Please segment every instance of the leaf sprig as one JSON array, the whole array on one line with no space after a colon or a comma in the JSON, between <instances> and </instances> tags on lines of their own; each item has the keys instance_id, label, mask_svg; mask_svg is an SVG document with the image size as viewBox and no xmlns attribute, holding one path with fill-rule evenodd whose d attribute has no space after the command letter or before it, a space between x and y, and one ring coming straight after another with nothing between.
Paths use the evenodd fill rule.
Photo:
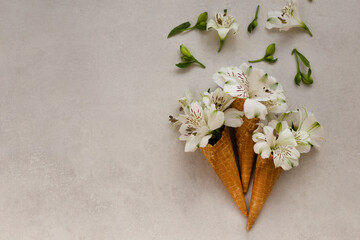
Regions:
<instances>
[{"instance_id":1,"label":"leaf sprig","mask_svg":"<svg viewBox=\"0 0 360 240\"><path fill-rule=\"evenodd\" d=\"M257 21L259 9L260 6L258 4L256 11L255 17L253 21L249 24L248 29L247 29L250 34L256 27L257 27L258 23Z\"/></svg>"},{"instance_id":2,"label":"leaf sprig","mask_svg":"<svg viewBox=\"0 0 360 240\"><path fill-rule=\"evenodd\" d=\"M294 80L297 85L300 86L300 82L302 82L307 85L309 85L313 83L313 78L311 77L312 71L310 65L310 63L306 57L302 54L295 48L294 48L291 54L294 55L295 53L295 56L297 64L297 73ZM308 68L308 70L307 74L301 72L300 67L299 60L299 58L304 65L304 66Z\"/></svg>"},{"instance_id":3,"label":"leaf sprig","mask_svg":"<svg viewBox=\"0 0 360 240\"><path fill-rule=\"evenodd\" d=\"M206 30L206 29L208 14L207 12L204 12L199 15L199 16L196 24L192 27L190 27L191 25L192 24L188 21L181 24L172 29L168 35L167 38L169 38L181 32L186 31L192 30L196 28L197 29L202 30Z\"/></svg>"},{"instance_id":4,"label":"leaf sprig","mask_svg":"<svg viewBox=\"0 0 360 240\"><path fill-rule=\"evenodd\" d=\"M247 61L250 63L255 63L263 61L265 61L269 63L275 63L278 59L279 58L274 58L273 55L274 54L276 49L275 44L275 43L270 44L268 47L267 46L266 52L263 58L256 60Z\"/></svg>"},{"instance_id":5,"label":"leaf sprig","mask_svg":"<svg viewBox=\"0 0 360 240\"><path fill-rule=\"evenodd\" d=\"M181 58L182 60L183 61L175 65L180 68L186 68L192 64L194 63L198 63L202 68L206 68L205 65L204 65L195 58L190 52L184 44L181 44L180 46L180 50L183 55Z\"/></svg>"}]
</instances>

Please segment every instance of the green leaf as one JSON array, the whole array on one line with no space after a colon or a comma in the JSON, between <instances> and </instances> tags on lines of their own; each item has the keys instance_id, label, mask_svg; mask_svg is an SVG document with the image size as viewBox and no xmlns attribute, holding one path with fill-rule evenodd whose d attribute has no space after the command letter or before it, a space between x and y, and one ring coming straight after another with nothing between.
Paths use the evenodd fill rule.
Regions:
<instances>
[{"instance_id":1,"label":"green leaf","mask_svg":"<svg viewBox=\"0 0 360 240\"><path fill-rule=\"evenodd\" d=\"M183 62L188 62L193 61L195 60L191 57L183 56L181 58Z\"/></svg>"},{"instance_id":2,"label":"green leaf","mask_svg":"<svg viewBox=\"0 0 360 240\"><path fill-rule=\"evenodd\" d=\"M301 54L301 53L297 51L297 53L303 63L306 67L310 68L310 63L305 56Z\"/></svg>"},{"instance_id":3,"label":"green leaf","mask_svg":"<svg viewBox=\"0 0 360 240\"><path fill-rule=\"evenodd\" d=\"M291 53L292 56L294 53L297 53L297 49L295 48L294 48Z\"/></svg>"},{"instance_id":4,"label":"green leaf","mask_svg":"<svg viewBox=\"0 0 360 240\"><path fill-rule=\"evenodd\" d=\"M194 62L182 62L175 65L178 67L181 68L186 68L192 64Z\"/></svg>"},{"instance_id":5,"label":"green leaf","mask_svg":"<svg viewBox=\"0 0 360 240\"><path fill-rule=\"evenodd\" d=\"M312 73L311 69L309 67L308 72L308 77L310 77Z\"/></svg>"},{"instance_id":6,"label":"green leaf","mask_svg":"<svg viewBox=\"0 0 360 240\"><path fill-rule=\"evenodd\" d=\"M167 37L168 38L172 37L172 36L181 32L185 30L191 26L190 22L185 22L172 29L171 31Z\"/></svg>"},{"instance_id":7,"label":"green leaf","mask_svg":"<svg viewBox=\"0 0 360 240\"><path fill-rule=\"evenodd\" d=\"M300 83L302 79L301 73L299 72L298 72L295 77L295 82L299 87L300 85Z\"/></svg>"},{"instance_id":8,"label":"green leaf","mask_svg":"<svg viewBox=\"0 0 360 240\"><path fill-rule=\"evenodd\" d=\"M263 59L263 60L270 63L274 63L279 59L277 58L274 59L273 56L268 56Z\"/></svg>"},{"instance_id":9,"label":"green leaf","mask_svg":"<svg viewBox=\"0 0 360 240\"><path fill-rule=\"evenodd\" d=\"M195 27L200 30L206 30L207 23L205 22L201 22L201 23L196 25Z\"/></svg>"},{"instance_id":10,"label":"green leaf","mask_svg":"<svg viewBox=\"0 0 360 240\"><path fill-rule=\"evenodd\" d=\"M205 24L208 18L208 13L206 12L204 12L200 14L197 21L196 25L201 24L199 23L205 22Z\"/></svg>"},{"instance_id":11,"label":"green leaf","mask_svg":"<svg viewBox=\"0 0 360 240\"><path fill-rule=\"evenodd\" d=\"M273 43L269 45L266 50L265 57L270 56L272 56L275 52L275 48L276 50L275 45L275 43Z\"/></svg>"},{"instance_id":12,"label":"green leaf","mask_svg":"<svg viewBox=\"0 0 360 240\"><path fill-rule=\"evenodd\" d=\"M183 43L182 45L181 43L180 48L180 50L183 55L191 58L192 56L190 52Z\"/></svg>"}]
</instances>

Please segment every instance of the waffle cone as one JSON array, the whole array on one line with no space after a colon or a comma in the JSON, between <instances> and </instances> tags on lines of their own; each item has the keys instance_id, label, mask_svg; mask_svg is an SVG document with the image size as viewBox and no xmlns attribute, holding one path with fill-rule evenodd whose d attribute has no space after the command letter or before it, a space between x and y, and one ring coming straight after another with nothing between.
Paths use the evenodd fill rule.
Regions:
<instances>
[{"instance_id":1,"label":"waffle cone","mask_svg":"<svg viewBox=\"0 0 360 240\"><path fill-rule=\"evenodd\" d=\"M244 196L239 174L235 159L231 141L228 128L225 127L220 140L214 145L208 144L205 148L201 148L201 150L209 162L237 205L245 216L247 216L247 209Z\"/></svg>"},{"instance_id":2,"label":"waffle cone","mask_svg":"<svg viewBox=\"0 0 360 240\"><path fill-rule=\"evenodd\" d=\"M248 218L247 225L247 229L250 230L255 222L261 210L272 190L279 177L282 172L282 167L275 168L272 155L268 158L264 159L258 154L256 165L255 175L251 198Z\"/></svg>"},{"instance_id":3,"label":"waffle cone","mask_svg":"<svg viewBox=\"0 0 360 240\"><path fill-rule=\"evenodd\" d=\"M254 131L257 127L257 123L260 122L258 118L249 119L244 116L243 119L243 123L240 127L235 129L236 142L237 146L241 176L242 185L244 193L247 193L251 176L251 174L256 155L253 149L254 143L252 139L252 135ZM244 111L244 103L246 99L236 99L233 103L233 107L240 111Z\"/></svg>"}]
</instances>

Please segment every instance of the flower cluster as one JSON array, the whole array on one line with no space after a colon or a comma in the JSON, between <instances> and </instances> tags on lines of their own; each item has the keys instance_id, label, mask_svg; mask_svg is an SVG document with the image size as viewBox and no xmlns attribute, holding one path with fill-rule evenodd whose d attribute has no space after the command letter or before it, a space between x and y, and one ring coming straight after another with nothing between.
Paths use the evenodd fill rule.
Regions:
<instances>
[{"instance_id":1,"label":"flower cluster","mask_svg":"<svg viewBox=\"0 0 360 240\"><path fill-rule=\"evenodd\" d=\"M317 141L322 140L323 129L312 113L302 109L294 111L287 111L288 107L283 88L277 80L262 70L248 65L244 63L238 67L223 67L213 75L214 82L219 86L216 90L203 93L201 101L195 100L189 92L179 101L183 113L170 118L174 125L180 125L180 141L186 141L185 152L191 152L199 148L206 147L208 143L215 144L221 137L223 126L240 127L243 122L243 117L250 119L256 118L260 120L258 128L253 132L254 152L264 158L268 158L272 155L275 166L288 170L298 165L299 154L309 152L312 146L319 146ZM231 108L231 104L237 99L244 99L243 109Z\"/></svg>"},{"instance_id":2,"label":"flower cluster","mask_svg":"<svg viewBox=\"0 0 360 240\"><path fill-rule=\"evenodd\" d=\"M231 67L221 68L213 77L216 84L232 96L238 98L247 98L244 107L245 116L250 119L256 117L264 120L266 115L269 113L281 113L287 110L287 106L283 88L277 81L275 78L269 75L262 70L243 63L240 67Z\"/></svg>"},{"instance_id":3,"label":"flower cluster","mask_svg":"<svg viewBox=\"0 0 360 240\"><path fill-rule=\"evenodd\" d=\"M265 122L253 133L253 141L255 142L254 149L255 153L260 154L262 158L269 158L271 153L272 154L275 167L281 167L285 170L289 170L293 167L298 166L299 162L298 161L301 153L308 153L312 146L319 146L318 142L324 138L322 138L323 132L323 128L311 112L307 112L305 108L294 111L289 111L284 113L279 116L275 115L269 115L268 118L267 123Z\"/></svg>"},{"instance_id":4,"label":"flower cluster","mask_svg":"<svg viewBox=\"0 0 360 240\"><path fill-rule=\"evenodd\" d=\"M232 96L226 93L218 87L216 90L212 92L208 91L203 94L201 101L195 100L189 91L184 95L186 96L178 100L183 112L176 117L177 118L170 116L170 121L172 121L174 125L180 125L180 135L179 140L186 141L185 148L185 152L192 152L201 147L205 147L211 139L215 142L221 138L221 132L224 126L237 127L241 126L242 122L243 112L242 112L230 107L231 103L235 100Z\"/></svg>"}]
</instances>

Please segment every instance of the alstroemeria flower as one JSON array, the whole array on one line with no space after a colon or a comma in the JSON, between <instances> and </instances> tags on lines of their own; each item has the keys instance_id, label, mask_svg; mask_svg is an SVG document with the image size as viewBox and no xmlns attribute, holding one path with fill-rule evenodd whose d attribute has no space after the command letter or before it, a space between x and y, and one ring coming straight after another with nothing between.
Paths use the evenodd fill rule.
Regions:
<instances>
[{"instance_id":1,"label":"alstroemeria flower","mask_svg":"<svg viewBox=\"0 0 360 240\"><path fill-rule=\"evenodd\" d=\"M216 90L212 92L208 92L208 91L203 94L203 101L204 105L208 108L213 104L215 104L216 109L220 111L223 111L227 109L235 99L229 94L225 92L220 88L217 88Z\"/></svg>"},{"instance_id":2,"label":"alstroemeria flower","mask_svg":"<svg viewBox=\"0 0 360 240\"><path fill-rule=\"evenodd\" d=\"M314 116L313 112L308 112L303 108L296 111L292 111L284 113L280 118L280 119L288 122L292 129L295 138L297 142L297 150L301 153L305 153L309 152L312 146L319 147L319 140L323 140L323 128Z\"/></svg>"},{"instance_id":3,"label":"alstroemeria flower","mask_svg":"<svg viewBox=\"0 0 360 240\"><path fill-rule=\"evenodd\" d=\"M254 110L254 103L245 104L245 107L252 107L244 109L245 115L248 118L252 118L254 114L260 116L259 118L263 119L267 112L276 113L283 113L287 108L284 92L282 86L278 83L274 77L270 76L260 69L248 65L245 63L238 67L231 67L221 68L218 73L214 74L213 78L216 84L220 86L225 92L236 98L246 98L254 100L262 104L267 107L258 107Z\"/></svg>"},{"instance_id":4,"label":"alstroemeria flower","mask_svg":"<svg viewBox=\"0 0 360 240\"><path fill-rule=\"evenodd\" d=\"M192 95L189 89L185 92L185 96L184 97L179 99L178 101L182 109L187 109L188 107L192 102L194 100Z\"/></svg>"},{"instance_id":5,"label":"alstroemeria flower","mask_svg":"<svg viewBox=\"0 0 360 240\"><path fill-rule=\"evenodd\" d=\"M178 140L186 141L185 148L185 152L191 152L195 151L198 147L205 147L212 136L212 131L216 130L220 128L224 125L225 120L224 113L216 109L215 104L212 104L209 109L203 109L201 105L198 101L193 101L189 106L188 110L185 114L179 115L178 119L182 124L179 130L181 134Z\"/></svg>"},{"instance_id":6,"label":"alstroemeria flower","mask_svg":"<svg viewBox=\"0 0 360 240\"><path fill-rule=\"evenodd\" d=\"M312 37L312 33L306 25L301 19L299 15L298 6L296 0L291 0L291 2L286 5L281 11L270 11L268 14L268 20L267 18L266 28L270 29L274 28L278 28L281 31L286 31L294 27L299 27L305 29Z\"/></svg>"},{"instance_id":7,"label":"alstroemeria flower","mask_svg":"<svg viewBox=\"0 0 360 240\"><path fill-rule=\"evenodd\" d=\"M244 113L233 108L228 108L235 99L235 98L225 92L219 87L215 91L211 92L208 91L203 94L203 103L206 108L210 108L211 105L214 104L217 110L220 111L224 112L225 120L225 125L231 127L237 127L241 126L243 122L242 118L244 114Z\"/></svg>"},{"instance_id":8,"label":"alstroemeria flower","mask_svg":"<svg viewBox=\"0 0 360 240\"><path fill-rule=\"evenodd\" d=\"M298 150L296 149L297 145L295 138L288 125L286 121L279 122L274 120L269 122L267 126L260 127L254 132L253 136L253 140L255 143L254 148L254 152L261 155L262 158L269 158L272 153L275 167L281 167L285 170L289 170L293 167L298 166L299 162L298 161L300 154Z\"/></svg>"},{"instance_id":9,"label":"alstroemeria flower","mask_svg":"<svg viewBox=\"0 0 360 240\"><path fill-rule=\"evenodd\" d=\"M227 11L225 8L224 13L225 14L216 13L215 17L215 21L211 18L207 23L207 31L210 27L211 28L215 29L218 33L220 41L220 46L218 50L218 52L220 52L229 31L232 30L234 31L234 35L238 30L238 26L235 22L235 18L231 15L227 15Z\"/></svg>"}]
</instances>

